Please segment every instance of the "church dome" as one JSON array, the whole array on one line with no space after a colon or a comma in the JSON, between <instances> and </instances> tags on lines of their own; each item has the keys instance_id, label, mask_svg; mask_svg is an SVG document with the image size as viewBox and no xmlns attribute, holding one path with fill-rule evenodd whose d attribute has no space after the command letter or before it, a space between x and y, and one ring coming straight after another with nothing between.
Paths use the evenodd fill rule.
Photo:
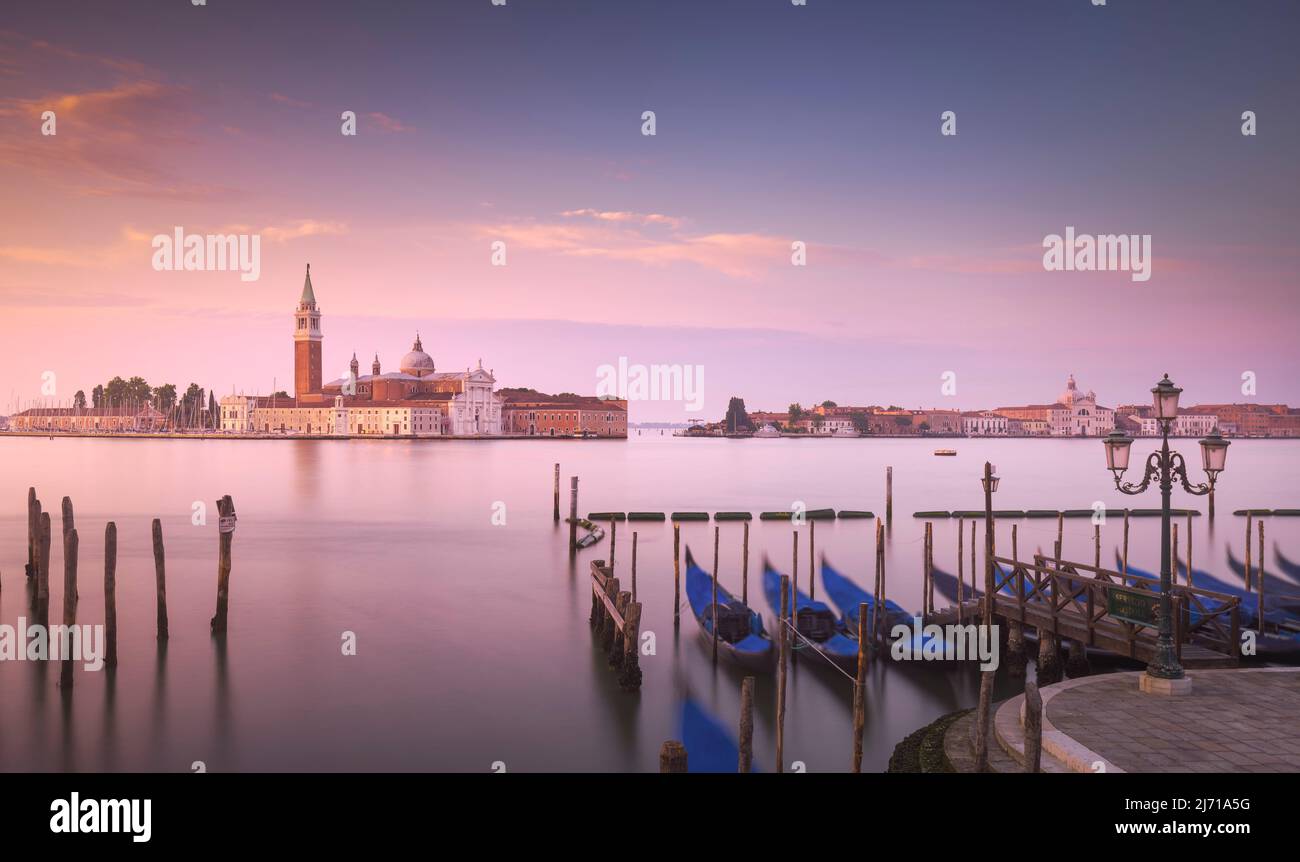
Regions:
<instances>
[{"instance_id":1,"label":"church dome","mask_svg":"<svg viewBox=\"0 0 1300 862\"><path fill-rule=\"evenodd\" d=\"M433 358L423 351L421 341L418 334L412 349L401 360L399 366L401 372L415 376L420 377L434 373L435 368Z\"/></svg>"}]
</instances>

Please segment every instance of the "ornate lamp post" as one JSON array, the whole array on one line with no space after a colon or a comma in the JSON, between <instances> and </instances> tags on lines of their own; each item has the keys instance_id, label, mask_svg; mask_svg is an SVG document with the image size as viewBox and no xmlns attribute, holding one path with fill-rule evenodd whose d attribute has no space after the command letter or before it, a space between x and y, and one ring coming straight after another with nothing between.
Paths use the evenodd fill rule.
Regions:
<instances>
[{"instance_id":1,"label":"ornate lamp post","mask_svg":"<svg viewBox=\"0 0 1300 862\"><path fill-rule=\"evenodd\" d=\"M1132 438L1119 431L1112 432L1104 441L1108 468L1114 473L1116 488L1124 494L1137 495L1147 490L1154 479L1158 483L1162 498L1159 627L1156 654L1147 668L1147 676L1162 680L1181 680L1185 675L1178 660L1173 641L1171 589L1172 583L1170 498L1175 478L1187 493L1199 496L1212 493L1218 474L1224 469L1228 442L1216 430L1200 441L1203 466L1209 482L1194 485L1189 482L1184 458L1169 448L1169 431L1177 415L1179 396L1182 390L1174 385L1167 375L1152 390L1156 417L1161 427L1162 447L1147 458L1144 475L1140 483L1121 482L1128 467Z\"/></svg>"}]
</instances>

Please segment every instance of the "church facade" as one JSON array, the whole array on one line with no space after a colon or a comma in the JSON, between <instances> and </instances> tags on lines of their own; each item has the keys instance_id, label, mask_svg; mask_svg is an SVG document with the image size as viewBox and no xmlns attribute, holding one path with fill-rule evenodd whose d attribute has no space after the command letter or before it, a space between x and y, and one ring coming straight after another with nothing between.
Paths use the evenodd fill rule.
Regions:
<instances>
[{"instance_id":1,"label":"church facade","mask_svg":"<svg viewBox=\"0 0 1300 862\"><path fill-rule=\"evenodd\" d=\"M396 371L383 372L377 352L368 375L362 374L354 351L347 377L323 383L321 313L316 300L308 266L301 296L294 315L294 396L288 397L231 395L221 398L221 430L239 433L280 433L314 436L497 436L503 434L504 401L494 392L496 380L490 369L466 367L464 371L438 371L432 357L425 352L418 332L411 349L400 360Z\"/></svg>"}]
</instances>

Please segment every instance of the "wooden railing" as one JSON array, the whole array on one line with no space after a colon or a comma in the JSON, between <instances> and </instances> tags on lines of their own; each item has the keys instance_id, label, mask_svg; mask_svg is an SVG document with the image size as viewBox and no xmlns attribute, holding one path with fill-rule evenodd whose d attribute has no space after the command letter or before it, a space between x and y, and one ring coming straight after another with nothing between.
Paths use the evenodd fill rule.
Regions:
<instances>
[{"instance_id":1,"label":"wooden railing","mask_svg":"<svg viewBox=\"0 0 1300 862\"><path fill-rule=\"evenodd\" d=\"M994 592L1000 609L1012 604L1016 610L1009 616L1025 623L1027 609L1033 607L1036 616L1046 609L1054 625L1066 616L1082 621L1087 631L1089 645L1093 645L1097 627L1103 623L1119 627L1130 643L1135 642L1143 630L1157 628L1157 622L1141 623L1110 615L1111 594L1118 591L1148 593L1155 599L1160 593L1159 579L1036 555L1032 563L998 556L994 558ZM1195 640L1206 647L1230 656L1236 655L1240 641L1240 598L1197 587L1173 584L1170 597L1174 604L1175 640L1180 656L1183 644Z\"/></svg>"}]
</instances>

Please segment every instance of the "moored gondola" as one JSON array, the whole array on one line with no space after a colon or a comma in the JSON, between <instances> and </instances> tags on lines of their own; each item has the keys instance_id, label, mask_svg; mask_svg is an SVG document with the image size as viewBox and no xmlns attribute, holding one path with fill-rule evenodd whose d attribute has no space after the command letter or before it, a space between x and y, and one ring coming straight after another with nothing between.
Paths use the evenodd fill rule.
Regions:
<instances>
[{"instance_id":1,"label":"moored gondola","mask_svg":"<svg viewBox=\"0 0 1300 862\"><path fill-rule=\"evenodd\" d=\"M773 641L764 630L761 615L742 603L719 584L717 588L718 644L719 652L744 667L760 671L770 670L773 664L774 650ZM701 639L711 651L713 642L713 577L696 564L688 546L686 553L686 592L693 613L698 621Z\"/></svg>"},{"instance_id":2,"label":"moored gondola","mask_svg":"<svg viewBox=\"0 0 1300 862\"><path fill-rule=\"evenodd\" d=\"M795 629L801 637L793 638L793 649L811 649L847 674L856 673L858 645L856 639L847 636L842 623L826 603L813 600L801 591L795 591ZM779 617L781 605L781 576L765 558L763 580L764 592L775 616ZM778 618L776 625L783 624Z\"/></svg>"}]
</instances>

